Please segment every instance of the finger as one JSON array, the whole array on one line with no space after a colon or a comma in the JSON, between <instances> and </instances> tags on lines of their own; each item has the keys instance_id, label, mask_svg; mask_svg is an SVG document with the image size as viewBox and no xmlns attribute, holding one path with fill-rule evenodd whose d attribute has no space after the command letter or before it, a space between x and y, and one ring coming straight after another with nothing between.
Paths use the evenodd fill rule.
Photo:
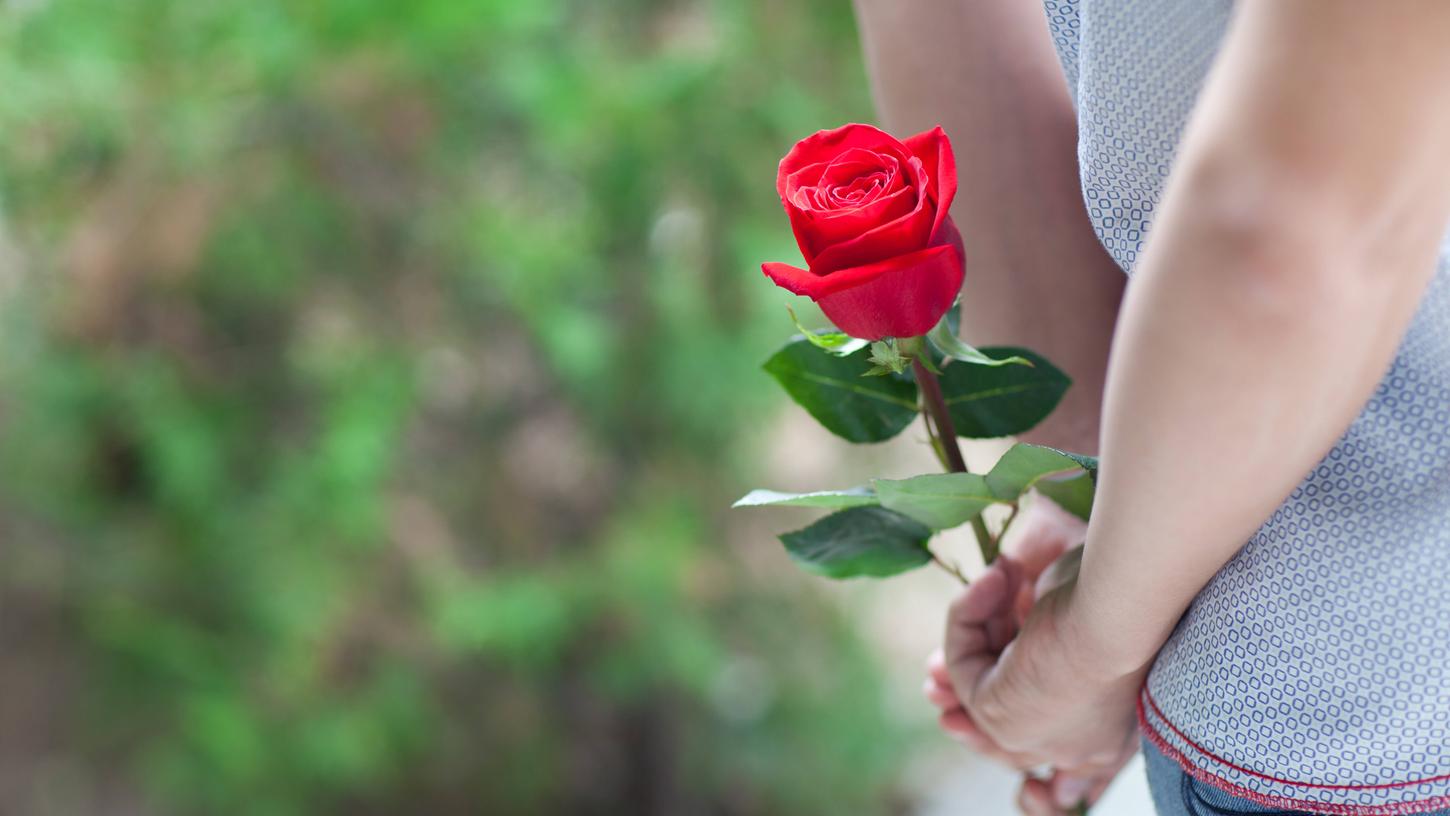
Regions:
<instances>
[{"instance_id":1,"label":"finger","mask_svg":"<svg viewBox=\"0 0 1450 816\"><path fill-rule=\"evenodd\" d=\"M1014 638L1018 630L1018 626L1015 616L1004 616L999 618L995 618L985 624L985 631L987 643L987 651L994 655L999 655Z\"/></svg>"},{"instance_id":2,"label":"finger","mask_svg":"<svg viewBox=\"0 0 1450 816\"><path fill-rule=\"evenodd\" d=\"M964 591L952 605L948 615L943 656L949 671L951 684L960 699L967 699L963 694L974 688L979 678L995 663L997 651L992 648L993 636L1001 638L1003 624L991 622L1011 615L1010 597L1011 577L1008 571L996 564L988 569Z\"/></svg>"},{"instance_id":3,"label":"finger","mask_svg":"<svg viewBox=\"0 0 1450 816\"><path fill-rule=\"evenodd\" d=\"M1038 575L1070 546L1072 536L1066 534L1049 522L1045 523L1038 513L1027 510L1014 526L1008 538L1002 545L1002 555L1018 562L1033 576Z\"/></svg>"},{"instance_id":4,"label":"finger","mask_svg":"<svg viewBox=\"0 0 1450 816\"><path fill-rule=\"evenodd\" d=\"M965 710L959 708L943 712L938 719L939 727L953 738L975 752L1001 760L1006 760L1006 754L974 725Z\"/></svg>"},{"instance_id":5,"label":"finger","mask_svg":"<svg viewBox=\"0 0 1450 816\"><path fill-rule=\"evenodd\" d=\"M1113 769L1090 776L1076 776L1058 772L1047 783L1053 804L1069 813L1081 806L1090 807L1099 800L1115 780L1120 769Z\"/></svg>"},{"instance_id":6,"label":"finger","mask_svg":"<svg viewBox=\"0 0 1450 816\"><path fill-rule=\"evenodd\" d=\"M1017 599L1031 592L1032 581L1021 565L1011 559L1004 557L998 560L998 566L1007 576L1007 599L1001 614L989 621L986 628L989 648L995 653L1000 654L1016 635L1020 628L1020 622L1026 618L1015 613Z\"/></svg>"},{"instance_id":7,"label":"finger","mask_svg":"<svg viewBox=\"0 0 1450 816\"><path fill-rule=\"evenodd\" d=\"M973 740L986 739L976 727L965 710L959 707L958 708L946 710L939 715L938 722L941 728L955 736L966 737ZM995 748L989 741L987 747Z\"/></svg>"},{"instance_id":8,"label":"finger","mask_svg":"<svg viewBox=\"0 0 1450 816\"><path fill-rule=\"evenodd\" d=\"M944 710L961 707L961 703L948 685L939 682L934 678L929 677L923 683L923 693L931 704Z\"/></svg>"},{"instance_id":9,"label":"finger","mask_svg":"<svg viewBox=\"0 0 1450 816\"><path fill-rule=\"evenodd\" d=\"M1115 758L1104 764L1055 772L1049 783L1055 802L1061 807L1072 808L1081 803L1091 805L1100 798L1137 751L1136 740L1132 740Z\"/></svg>"},{"instance_id":10,"label":"finger","mask_svg":"<svg viewBox=\"0 0 1450 816\"><path fill-rule=\"evenodd\" d=\"M940 646L932 651L928 658L926 666L929 676L944 686L950 686L950 679L946 667L943 650Z\"/></svg>"},{"instance_id":11,"label":"finger","mask_svg":"<svg viewBox=\"0 0 1450 816\"><path fill-rule=\"evenodd\" d=\"M1024 770L1033 767L1034 763L1023 757L1004 750L978 729L968 713L964 709L959 708L941 713L938 724L949 735L975 752L1016 770Z\"/></svg>"},{"instance_id":12,"label":"finger","mask_svg":"<svg viewBox=\"0 0 1450 816\"><path fill-rule=\"evenodd\" d=\"M1013 618L1019 629L1023 626L1030 616L1037 597L1036 588L1038 581L1034 579L1025 583L1016 596L1013 603Z\"/></svg>"},{"instance_id":13,"label":"finger","mask_svg":"<svg viewBox=\"0 0 1450 816\"><path fill-rule=\"evenodd\" d=\"M1000 615L1008 593L1012 585L1012 576L1004 564L1011 562L998 561L989 567L960 594L952 606L953 619L964 624L977 624Z\"/></svg>"},{"instance_id":14,"label":"finger","mask_svg":"<svg viewBox=\"0 0 1450 816\"><path fill-rule=\"evenodd\" d=\"M1052 801L1060 808L1069 810L1092 801L1092 794L1095 790L1100 793L1112 779L1112 775L1087 776L1074 773L1056 773L1049 783Z\"/></svg>"},{"instance_id":15,"label":"finger","mask_svg":"<svg viewBox=\"0 0 1450 816\"><path fill-rule=\"evenodd\" d=\"M1002 552L1021 562L1031 576L1036 576L1068 548L1085 540L1087 523L1035 492L1023 507L1011 533L1003 543Z\"/></svg>"},{"instance_id":16,"label":"finger","mask_svg":"<svg viewBox=\"0 0 1450 816\"><path fill-rule=\"evenodd\" d=\"M928 684L934 686L936 690L927 690L928 699L942 708L948 708L961 707L961 702L956 696L945 661L942 648L938 647L932 651L927 660ZM949 699L949 704L938 701Z\"/></svg>"},{"instance_id":17,"label":"finger","mask_svg":"<svg viewBox=\"0 0 1450 816\"><path fill-rule=\"evenodd\" d=\"M1047 783L1039 779L1027 777L1020 789L1017 802L1020 810L1026 816L1062 816L1063 811L1057 807L1053 799L1051 791Z\"/></svg>"}]
</instances>

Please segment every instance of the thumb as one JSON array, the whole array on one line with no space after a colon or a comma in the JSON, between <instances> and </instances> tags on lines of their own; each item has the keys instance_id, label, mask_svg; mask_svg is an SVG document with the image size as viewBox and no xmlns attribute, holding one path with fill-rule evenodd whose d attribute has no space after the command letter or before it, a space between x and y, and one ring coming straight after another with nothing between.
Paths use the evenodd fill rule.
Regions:
<instances>
[{"instance_id":1,"label":"thumb","mask_svg":"<svg viewBox=\"0 0 1450 816\"><path fill-rule=\"evenodd\" d=\"M1045 570L1037 580L1035 588L1035 599L1040 599L1050 592L1076 580L1079 573L1084 552L1084 547L1079 545L1068 550Z\"/></svg>"}]
</instances>

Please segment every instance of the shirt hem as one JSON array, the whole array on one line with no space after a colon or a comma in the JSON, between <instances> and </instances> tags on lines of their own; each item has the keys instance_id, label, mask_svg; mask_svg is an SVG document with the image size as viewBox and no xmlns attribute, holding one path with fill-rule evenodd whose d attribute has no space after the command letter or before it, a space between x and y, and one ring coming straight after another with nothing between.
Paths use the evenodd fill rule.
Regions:
<instances>
[{"instance_id":1,"label":"shirt hem","mask_svg":"<svg viewBox=\"0 0 1450 816\"><path fill-rule=\"evenodd\" d=\"M1148 741L1195 780L1215 787L1229 794L1266 807L1303 810L1336 816L1405 816L1429 813L1450 807L1450 795L1440 794L1417 800L1368 805L1364 804L1332 803L1264 793L1246 788L1194 763L1188 756L1171 743L1149 715L1149 709L1189 747L1211 760L1219 759L1191 740L1172 724L1157 706L1145 683L1137 702L1137 715L1141 731ZM1350 791L1376 790L1427 784L1447 777L1380 785L1336 786L1282 780L1223 762L1235 770L1282 784L1321 790L1328 789Z\"/></svg>"}]
</instances>

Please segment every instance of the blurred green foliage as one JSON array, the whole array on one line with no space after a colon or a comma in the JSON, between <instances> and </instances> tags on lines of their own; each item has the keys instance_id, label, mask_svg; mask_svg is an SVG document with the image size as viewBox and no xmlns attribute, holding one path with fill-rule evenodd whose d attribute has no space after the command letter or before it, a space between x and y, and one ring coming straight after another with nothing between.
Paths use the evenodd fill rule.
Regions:
<instances>
[{"instance_id":1,"label":"blurred green foliage","mask_svg":"<svg viewBox=\"0 0 1450 816\"><path fill-rule=\"evenodd\" d=\"M789 327L756 262L793 251L772 187L776 160L805 133L869 114L848 9L836 0L527 0L14 0L0 5L0 698L0 811L7 813L562 813L779 814L886 812L903 744L869 655L829 605L726 537L726 508L760 458L758 429L780 401L758 366Z\"/></svg>"}]
</instances>

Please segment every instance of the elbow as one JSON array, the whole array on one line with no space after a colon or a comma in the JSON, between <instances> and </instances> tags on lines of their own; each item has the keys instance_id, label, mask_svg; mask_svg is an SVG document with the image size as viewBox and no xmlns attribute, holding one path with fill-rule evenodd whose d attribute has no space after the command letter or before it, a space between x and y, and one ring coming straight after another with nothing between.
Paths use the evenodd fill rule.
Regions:
<instances>
[{"instance_id":1,"label":"elbow","mask_svg":"<svg viewBox=\"0 0 1450 816\"><path fill-rule=\"evenodd\" d=\"M1190 208L1188 224L1199 235L1201 249L1217 261L1204 273L1214 276L1219 285L1230 286L1267 302L1302 309L1306 302L1328 296L1353 297L1371 278L1374 235L1354 214L1353 206L1343 206L1325 190L1321 180L1289 160L1248 160L1230 155L1222 160L1200 160L1187 165L1179 181L1185 188L1179 198Z\"/></svg>"}]
</instances>

